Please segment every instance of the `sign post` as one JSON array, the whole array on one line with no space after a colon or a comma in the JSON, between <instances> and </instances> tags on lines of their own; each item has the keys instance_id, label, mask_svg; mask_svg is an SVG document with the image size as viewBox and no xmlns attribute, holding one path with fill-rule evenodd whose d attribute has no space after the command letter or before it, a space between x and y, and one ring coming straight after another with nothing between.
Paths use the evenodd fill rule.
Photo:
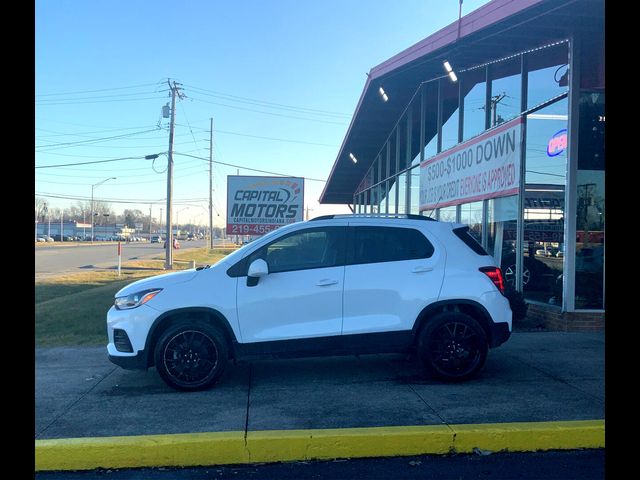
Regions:
<instances>
[{"instance_id":1,"label":"sign post","mask_svg":"<svg viewBox=\"0 0 640 480\"><path fill-rule=\"evenodd\" d=\"M122 275L121 274L121 253L122 249L121 245L121 241L118 241L117 247L118 261L118 276Z\"/></svg>"}]
</instances>

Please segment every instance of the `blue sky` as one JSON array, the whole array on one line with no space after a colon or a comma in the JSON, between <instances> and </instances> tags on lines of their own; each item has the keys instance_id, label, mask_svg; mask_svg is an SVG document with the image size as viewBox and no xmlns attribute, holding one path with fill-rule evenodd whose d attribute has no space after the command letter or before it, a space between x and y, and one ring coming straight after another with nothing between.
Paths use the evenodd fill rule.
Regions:
<instances>
[{"instance_id":1,"label":"blue sky","mask_svg":"<svg viewBox=\"0 0 640 480\"><path fill-rule=\"evenodd\" d=\"M214 205L220 216L213 216L216 226L225 224L226 175L262 175L247 168L307 177L305 199L311 217L321 214L347 212L347 207L317 204L321 191L337 154L371 68L458 19L458 0L324 0L320 2L285 0L192 1L174 2L163 0L121 1L36 0L35 21L35 191L53 207L65 208L77 201L90 199L92 186L110 177L117 177L93 189L96 199L109 201L117 214L128 208L138 208L158 218L166 197L166 155L154 163L141 157L168 150L168 119L161 119L161 109L169 100L167 78L181 83L186 98L177 102L174 153L174 216L206 225L208 198L208 161L209 153L209 118L214 117L214 160L243 167L214 165ZM479 0L464 0L463 16L489 2ZM76 164L62 167L44 168L62 164Z\"/></svg>"}]
</instances>

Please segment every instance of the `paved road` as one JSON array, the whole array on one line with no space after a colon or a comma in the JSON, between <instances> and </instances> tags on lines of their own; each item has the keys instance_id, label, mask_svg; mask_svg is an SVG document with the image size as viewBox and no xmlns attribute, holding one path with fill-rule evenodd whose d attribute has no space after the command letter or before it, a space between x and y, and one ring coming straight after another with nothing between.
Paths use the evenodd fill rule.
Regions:
<instances>
[{"instance_id":1,"label":"paved road","mask_svg":"<svg viewBox=\"0 0 640 480\"><path fill-rule=\"evenodd\" d=\"M222 466L191 468L153 468L110 470L98 470L82 472L37 472L35 478L41 480L80 480L98 478L113 480L159 480L232 479L236 480L257 479L299 480L306 479L360 479L364 480L379 479L449 479L453 480L474 479L509 480L513 479L546 480L593 480L605 478L604 449L592 450L539 452L531 453L500 453L487 456L469 455L400 457L330 461L300 462L290 462L260 465Z\"/></svg>"},{"instance_id":2,"label":"paved road","mask_svg":"<svg viewBox=\"0 0 640 480\"><path fill-rule=\"evenodd\" d=\"M509 342L490 352L485 368L477 378L466 382L449 384L423 378L417 363L399 355L372 355L284 360L261 360L230 365L218 385L208 391L185 393L174 391L164 384L154 368L144 371L126 371L108 361L106 347L37 348L35 355L35 439L211 432L224 432L392 426L590 420L604 418L604 333L515 332Z\"/></svg>"},{"instance_id":3,"label":"paved road","mask_svg":"<svg viewBox=\"0 0 640 480\"><path fill-rule=\"evenodd\" d=\"M117 265L117 243L107 244L76 244L67 246L61 245L45 245L35 247L35 274L36 280L50 275L80 270L101 266ZM132 243L122 243L122 262L164 253L163 244L143 242L134 242ZM197 248L206 246L207 242L203 240L181 242L181 249Z\"/></svg>"}]
</instances>

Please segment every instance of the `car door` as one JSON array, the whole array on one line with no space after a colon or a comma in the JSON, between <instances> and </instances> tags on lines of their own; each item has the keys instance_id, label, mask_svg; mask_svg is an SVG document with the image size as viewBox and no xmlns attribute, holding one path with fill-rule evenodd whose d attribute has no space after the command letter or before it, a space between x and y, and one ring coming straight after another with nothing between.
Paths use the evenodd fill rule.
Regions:
<instances>
[{"instance_id":1,"label":"car door","mask_svg":"<svg viewBox=\"0 0 640 480\"><path fill-rule=\"evenodd\" d=\"M395 331L410 331L420 311L428 304L437 301L444 277L445 254L433 236L426 237L420 230L405 225L383 226L364 225L351 222L349 229L349 246L345 271L343 335L348 335Z\"/></svg>"},{"instance_id":2,"label":"car door","mask_svg":"<svg viewBox=\"0 0 640 480\"><path fill-rule=\"evenodd\" d=\"M317 337L340 336L341 330L346 226L308 227L285 235L272 241L251 254L245 261L246 269L256 259L261 258L267 262L269 273L254 284L247 281L246 270L244 277L238 278L237 289L237 310L243 343L263 342Z\"/></svg>"}]
</instances>

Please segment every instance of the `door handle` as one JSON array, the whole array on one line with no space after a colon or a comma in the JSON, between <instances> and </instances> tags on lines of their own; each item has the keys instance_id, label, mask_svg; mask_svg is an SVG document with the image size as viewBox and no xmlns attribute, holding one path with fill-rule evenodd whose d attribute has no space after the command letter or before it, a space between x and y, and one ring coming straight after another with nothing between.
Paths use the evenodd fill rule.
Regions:
<instances>
[{"instance_id":1,"label":"door handle","mask_svg":"<svg viewBox=\"0 0 640 480\"><path fill-rule=\"evenodd\" d=\"M432 271L434 269L433 267L423 266L417 266L419 267L415 267L412 271L412 273L420 273Z\"/></svg>"},{"instance_id":2,"label":"door handle","mask_svg":"<svg viewBox=\"0 0 640 480\"><path fill-rule=\"evenodd\" d=\"M339 283L338 282L338 280L332 279L321 279L323 280L319 280L316 284L318 286L327 286L335 284Z\"/></svg>"}]
</instances>

